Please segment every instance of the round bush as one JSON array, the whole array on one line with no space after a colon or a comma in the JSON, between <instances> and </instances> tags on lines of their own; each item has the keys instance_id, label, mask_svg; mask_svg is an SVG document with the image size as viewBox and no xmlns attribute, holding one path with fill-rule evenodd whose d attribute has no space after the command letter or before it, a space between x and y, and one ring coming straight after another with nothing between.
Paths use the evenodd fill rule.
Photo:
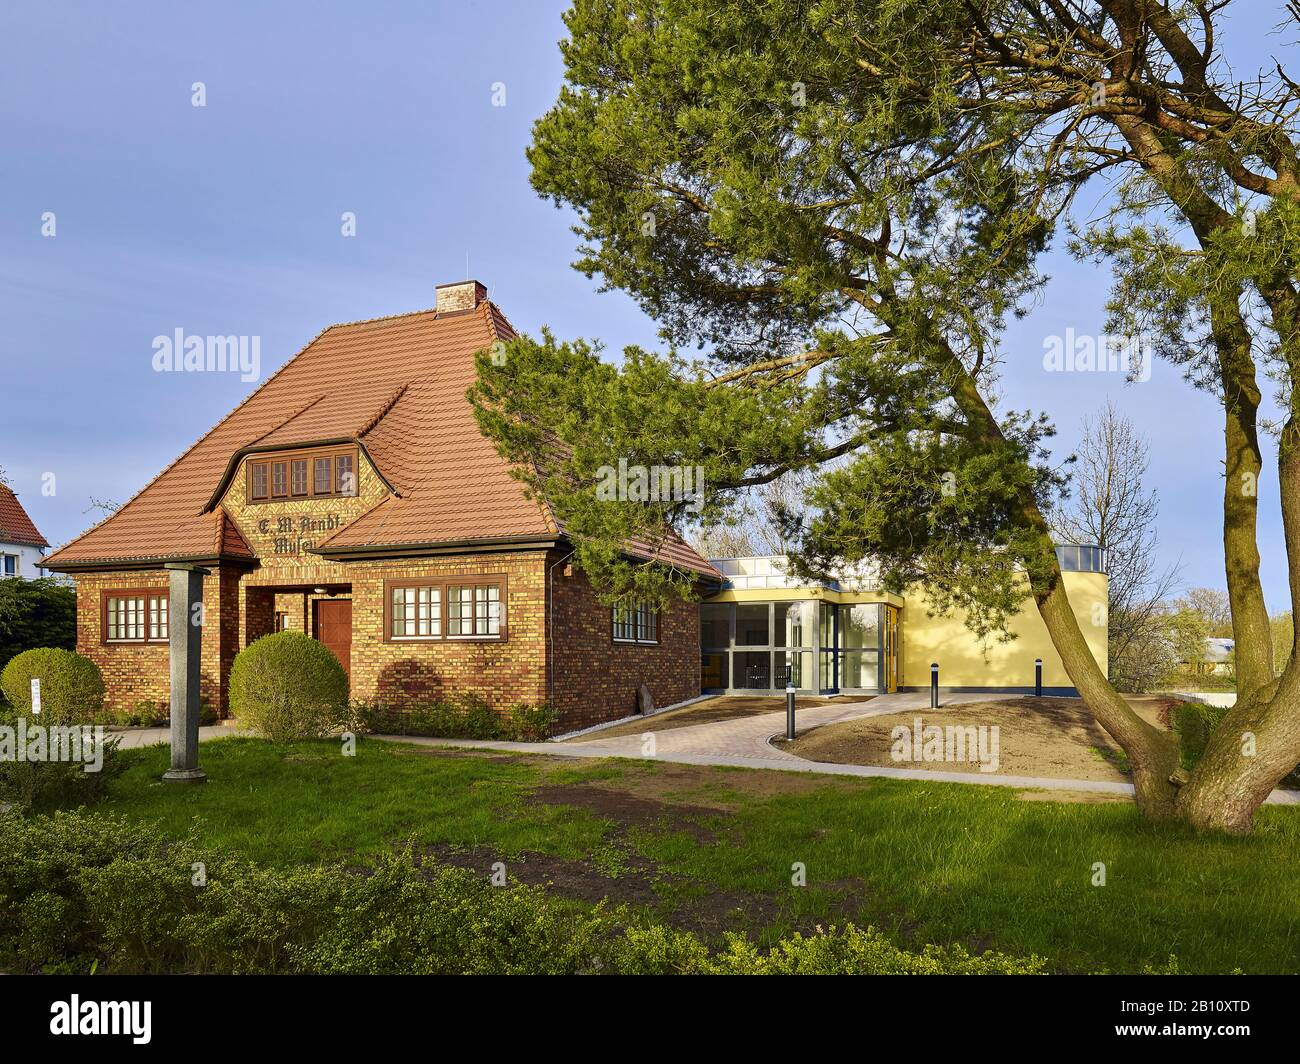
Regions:
<instances>
[{"instance_id":1,"label":"round bush","mask_svg":"<svg viewBox=\"0 0 1300 1064\"><path fill-rule=\"evenodd\" d=\"M92 722L101 713L106 690L98 666L88 658L68 650L57 648L39 648L20 653L11 659L0 674L0 688L6 700L16 709L25 714L31 714L31 680L37 677L41 683L41 721L47 724L70 724Z\"/></svg>"},{"instance_id":2,"label":"round bush","mask_svg":"<svg viewBox=\"0 0 1300 1064\"><path fill-rule=\"evenodd\" d=\"M230 706L237 721L276 742L325 736L346 721L349 693L347 676L336 656L321 643L300 632L284 631L258 639L237 655L230 676Z\"/></svg>"}]
</instances>

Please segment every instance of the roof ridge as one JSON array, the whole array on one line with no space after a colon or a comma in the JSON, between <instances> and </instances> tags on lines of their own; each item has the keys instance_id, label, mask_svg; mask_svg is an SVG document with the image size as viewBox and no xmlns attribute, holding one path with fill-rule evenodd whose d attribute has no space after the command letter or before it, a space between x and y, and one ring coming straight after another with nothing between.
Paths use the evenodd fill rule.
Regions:
<instances>
[{"instance_id":1,"label":"roof ridge","mask_svg":"<svg viewBox=\"0 0 1300 1064\"><path fill-rule=\"evenodd\" d=\"M364 319L335 323L326 327L322 332L332 329L379 323L424 314L437 314L437 308L433 307Z\"/></svg>"},{"instance_id":2,"label":"roof ridge","mask_svg":"<svg viewBox=\"0 0 1300 1064\"><path fill-rule=\"evenodd\" d=\"M324 392L312 398L300 408L266 431L242 446L251 447L283 428L326 397Z\"/></svg>"}]
</instances>

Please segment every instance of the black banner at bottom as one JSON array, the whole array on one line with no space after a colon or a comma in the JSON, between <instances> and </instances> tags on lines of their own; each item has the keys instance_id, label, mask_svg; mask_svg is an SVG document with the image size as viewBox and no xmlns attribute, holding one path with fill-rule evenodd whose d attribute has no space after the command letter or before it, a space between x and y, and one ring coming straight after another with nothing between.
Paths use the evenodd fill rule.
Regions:
<instances>
[{"instance_id":1,"label":"black banner at bottom","mask_svg":"<svg viewBox=\"0 0 1300 1064\"><path fill-rule=\"evenodd\" d=\"M505 987L488 978L298 977L11 977L4 980L6 1015L0 1053L71 1047L88 1053L113 1046L115 1052L244 1050L259 1042L335 1052L376 1047L408 1033L481 1040L485 1051L499 1038L515 1045L529 1033L542 1039L580 1034L587 1052L689 1038L734 1049L750 1045L765 1051L836 1037L889 1036L915 1046L947 1046L992 1037L1001 1048L1050 1042L1073 1049L1127 1043L1203 1044L1222 1051L1232 1042L1283 1038L1292 1028L1294 983L1283 977L919 977L763 978L657 979L651 988L644 978L527 979Z\"/></svg>"}]
</instances>

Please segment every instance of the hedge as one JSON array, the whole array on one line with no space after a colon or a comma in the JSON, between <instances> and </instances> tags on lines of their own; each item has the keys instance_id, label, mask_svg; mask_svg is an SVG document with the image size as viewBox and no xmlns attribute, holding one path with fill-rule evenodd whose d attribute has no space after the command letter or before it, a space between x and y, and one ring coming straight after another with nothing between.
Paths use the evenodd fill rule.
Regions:
<instances>
[{"instance_id":1,"label":"hedge","mask_svg":"<svg viewBox=\"0 0 1300 1064\"><path fill-rule=\"evenodd\" d=\"M711 950L696 935L655 925L629 926L625 910L576 912L535 886L494 886L473 871L425 863L408 847L363 870L316 864L276 870L201 848L193 838L167 841L155 828L109 815L61 812L45 818L0 814L0 968L21 972L421 974L1042 974L1044 960L932 945L916 953L896 946L876 930L850 925L787 938L765 953L742 935L731 935L721 949Z\"/></svg>"},{"instance_id":2,"label":"hedge","mask_svg":"<svg viewBox=\"0 0 1300 1064\"><path fill-rule=\"evenodd\" d=\"M557 719L556 711L546 703L515 703L502 714L494 710L481 698L472 694L460 694L432 703L400 707L380 702L359 702L354 705L354 713L358 726L369 733L491 740L544 741L553 733Z\"/></svg>"}]
</instances>

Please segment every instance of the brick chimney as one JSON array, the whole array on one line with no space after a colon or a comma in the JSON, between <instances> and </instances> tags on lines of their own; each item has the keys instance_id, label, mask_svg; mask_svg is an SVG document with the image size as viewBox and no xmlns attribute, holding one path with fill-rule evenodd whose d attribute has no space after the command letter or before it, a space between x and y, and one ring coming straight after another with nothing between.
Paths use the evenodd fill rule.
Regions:
<instances>
[{"instance_id":1,"label":"brick chimney","mask_svg":"<svg viewBox=\"0 0 1300 1064\"><path fill-rule=\"evenodd\" d=\"M474 279L466 281L442 284L436 287L436 309L440 317L474 310L487 296L487 291L484 285Z\"/></svg>"}]
</instances>

